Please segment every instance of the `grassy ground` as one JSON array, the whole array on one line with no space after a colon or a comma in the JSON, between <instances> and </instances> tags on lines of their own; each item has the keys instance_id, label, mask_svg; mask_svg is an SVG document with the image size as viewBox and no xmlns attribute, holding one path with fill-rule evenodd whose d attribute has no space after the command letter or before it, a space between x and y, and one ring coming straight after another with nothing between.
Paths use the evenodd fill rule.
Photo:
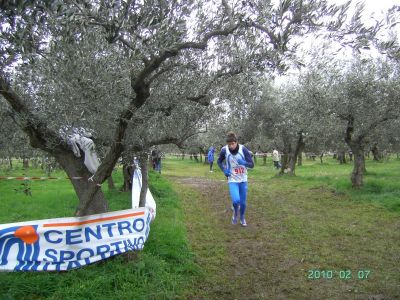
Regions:
<instances>
[{"instance_id":1,"label":"grassy ground","mask_svg":"<svg viewBox=\"0 0 400 300\"><path fill-rule=\"evenodd\" d=\"M328 188L337 194L345 194L353 201L359 201L386 207L388 210L400 212L400 187L399 183L400 179L400 160L393 158L388 162L377 162L367 159L367 172L364 177L364 187L359 190L353 190L351 187L350 177L353 167L352 162L345 164L339 165L337 161L331 158L325 158L323 164L318 161L304 160L303 166L296 168L296 177L291 177L277 178L277 173L272 166L272 162L267 160L267 165L263 165L262 159L258 159L256 166L253 170L249 170L249 179L255 181L260 182L270 183L272 179L279 183L279 179L285 184L289 184L294 187L301 186L308 188L314 188L321 187ZM203 177L214 180L224 180L218 168L214 163L214 173L208 173L208 166L201 163L196 163L188 159L183 161L174 157L170 157L164 164L164 174L167 175L185 177ZM203 166L198 168L194 166Z\"/></svg>"},{"instance_id":2,"label":"grassy ground","mask_svg":"<svg viewBox=\"0 0 400 300\"><path fill-rule=\"evenodd\" d=\"M297 177L279 177L269 164L265 166L259 165L249 172L248 228L230 225L229 199L226 184L220 171L209 173L207 167L190 161L181 162L173 159L165 163L165 175L170 176L171 182L183 199L189 238L199 264L208 275L205 281L198 285L193 297L204 299L400 299L400 220L399 215L400 191L399 176L400 162L395 160L388 163L375 163L368 160L364 189L354 192L350 187L349 177L352 165L338 165L336 161L329 160L321 166L318 162L305 161L303 166L296 171Z\"/></svg>"},{"instance_id":3,"label":"grassy ground","mask_svg":"<svg viewBox=\"0 0 400 300\"><path fill-rule=\"evenodd\" d=\"M260 159L255 169L249 171L248 227L232 226L230 222L230 204L225 178L219 170L209 173L208 166L186 159L167 158L163 163L162 175L150 173L151 188L157 202L157 217L151 228L150 236L144 250L135 255L118 257L77 270L61 273L0 273L0 299L217 299L400 299L400 161L392 160L387 163L376 163L368 160L364 188L358 191L351 190L349 176L352 168L351 164L341 165L329 158L323 163L305 160L303 166L297 169L295 177L278 177L269 160L265 167ZM0 223L68 216L72 215L78 201L67 180L31 182L24 186L20 182L0 180ZM129 208L131 195L105 189L112 210ZM0 169L0 176L22 175L20 168L12 174ZM112 174L117 186L121 185L121 172ZM25 176L44 176L38 171L29 171ZM33 196L26 196L22 190L28 186Z\"/></svg>"}]
</instances>

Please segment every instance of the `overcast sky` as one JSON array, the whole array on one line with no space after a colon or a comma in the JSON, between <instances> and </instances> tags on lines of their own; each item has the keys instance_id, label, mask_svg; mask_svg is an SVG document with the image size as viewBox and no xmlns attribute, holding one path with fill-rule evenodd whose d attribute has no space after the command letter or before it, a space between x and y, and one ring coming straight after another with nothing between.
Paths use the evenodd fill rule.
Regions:
<instances>
[{"instance_id":1,"label":"overcast sky","mask_svg":"<svg viewBox=\"0 0 400 300\"><path fill-rule=\"evenodd\" d=\"M400 1L398 0L367 0L365 1L366 11L373 13L371 12L376 12L385 11L390 8L394 5L400 5Z\"/></svg>"},{"instance_id":2,"label":"overcast sky","mask_svg":"<svg viewBox=\"0 0 400 300\"><path fill-rule=\"evenodd\" d=\"M395 5L400 5L400 0L365 0L359 2L364 2L365 6L364 13L364 15L369 17L370 15L377 17L381 17L385 14L388 9ZM346 0L329 0L327 1L333 4L342 4L348 1ZM353 5L359 1L353 0Z\"/></svg>"},{"instance_id":3,"label":"overcast sky","mask_svg":"<svg viewBox=\"0 0 400 300\"><path fill-rule=\"evenodd\" d=\"M365 0L364 3L365 3L363 17L363 22L368 25L372 26L376 24L375 19L382 20L386 14L387 10L395 5L400 5L400 0ZM312 61L313 57L312 55L308 54L310 50L317 48L321 45L321 41L312 37L304 38L302 36L302 44L299 49L306 56L303 56L303 62L307 65ZM286 82L291 80L299 74L299 70L295 69L291 69L283 76L279 76L275 78L275 83L279 85ZM351 48L342 50L338 56L346 57L347 55L351 55ZM345 0L328 0L329 3L339 5L348 2ZM337 52L337 49L341 48L339 44L334 42L330 43L333 52ZM350 10L348 15L351 16L354 11L354 7L357 2L363 2L361 1L353 0L352 8ZM375 50L370 50L367 54L374 54L378 54ZM400 24L397 27L397 35L400 35ZM302 70L304 71L304 67Z\"/></svg>"}]
</instances>

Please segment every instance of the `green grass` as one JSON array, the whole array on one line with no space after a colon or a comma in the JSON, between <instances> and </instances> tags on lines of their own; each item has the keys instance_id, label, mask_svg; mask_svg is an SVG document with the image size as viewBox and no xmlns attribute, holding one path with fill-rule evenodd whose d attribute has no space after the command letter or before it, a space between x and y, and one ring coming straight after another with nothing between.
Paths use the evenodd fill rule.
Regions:
<instances>
[{"instance_id":1,"label":"green grass","mask_svg":"<svg viewBox=\"0 0 400 300\"><path fill-rule=\"evenodd\" d=\"M371 299L375 296L387 299L397 299L400 295L399 255L400 251L399 219L400 161L394 160L379 164L368 159L364 187L359 190L352 190L350 180L351 164L340 165L332 159L326 159L322 165L317 161L304 160L303 166L296 168L296 177L278 176L270 160L264 167L261 160L254 170L249 170L248 228L244 230L229 225L230 214L220 212L223 205L228 206L229 197L226 191L212 189L203 179L201 188L191 188L174 182L173 185L183 200L190 240L199 262L207 278L196 291L196 297L203 299L213 298L290 299ZM208 173L208 166L188 160L182 162L173 158L164 162L163 174L170 175L173 182L187 176L224 181L222 173L218 170L213 173ZM334 279L308 279L309 270L333 270L336 274ZM346 280L338 277L341 270L352 270L351 279ZM358 271L370 271L369 279L357 279ZM247 268L234 260L238 256L254 266ZM211 248L218 250L212 255L207 254ZM236 270L240 270L244 275L235 276Z\"/></svg>"},{"instance_id":2,"label":"green grass","mask_svg":"<svg viewBox=\"0 0 400 300\"><path fill-rule=\"evenodd\" d=\"M334 159L326 158L323 165L317 161L303 160L303 166L296 168L296 177L278 176L269 158L265 166L260 159L255 168L249 171L249 205L248 214L250 225L257 221L257 230L233 230L229 224L229 218L220 210L228 206L229 200L222 172L214 164L214 172L210 174L208 165L188 159L183 160L170 157L163 161L162 175L150 172L151 190L157 202L157 214L144 250L130 255L123 255L73 271L57 273L0 273L0 299L190 299L194 297L222 299L238 297L249 287L254 287L249 296L267 299L316 299L322 297L332 299L368 299L368 295L384 295L388 300L400 296L399 282L400 238L399 234L400 198L400 161L394 159L380 164L367 159L363 189L353 190L350 183L351 164L339 165ZM6 223L68 216L72 216L78 201L68 180L34 181L27 183L32 195L27 197L22 191L21 181L0 179L0 223ZM233 248L242 241L256 259L265 252L255 264L262 272L259 278L251 278L252 270L248 276L236 278L232 269L236 262ZM347 268L355 271L368 268L371 272L370 280L307 280L308 270L342 270ZM122 185L121 170L112 173L117 190L109 190L106 183L103 188L112 210L127 209L130 205L130 194L118 192L118 187ZM195 183L198 177L222 184L221 189L196 188L179 183L179 179L187 179L191 177ZM18 166L14 171L0 170L0 176L46 176L41 170L23 170ZM60 170L51 176L65 176ZM256 293L258 284L262 292Z\"/></svg>"},{"instance_id":3,"label":"green grass","mask_svg":"<svg viewBox=\"0 0 400 300\"><path fill-rule=\"evenodd\" d=\"M364 186L359 190L355 190L351 188L350 175L352 171L353 167L352 163L340 165L332 159L328 159L326 163L322 164L315 162L306 162L304 166L297 169L296 174L301 183L307 186L328 186L334 189L336 193L343 193L350 196L353 201L365 202L383 206L392 211L400 212L400 160L394 159L388 162L376 162L372 160L366 160L366 166L367 172L364 176Z\"/></svg>"},{"instance_id":4,"label":"green grass","mask_svg":"<svg viewBox=\"0 0 400 300\"><path fill-rule=\"evenodd\" d=\"M331 158L324 158L324 163L322 164L317 160L315 161L303 159L303 166L296 167L296 176L292 177L278 177L277 172L272 166L271 158L269 158L266 165L263 165L262 159L258 159L256 166L253 170L249 169L249 181L253 180L265 182L276 181L281 181L284 185L289 181L291 186L302 186L310 188L314 188L322 186L332 189L335 193L349 195L352 201L357 201L371 203L383 206L392 211L400 212L400 160L392 158L389 162L378 162L368 159L366 161L367 172L364 176L364 186L359 190L354 190L351 186L350 177L353 167L352 162L340 165L337 161ZM203 177L215 180L223 180L222 174L215 162L214 165L214 172L210 174L208 165L203 163L198 163L193 160L187 159L183 160L173 157L169 157L169 159L163 162L164 169L162 173L169 176L190 177Z\"/></svg>"},{"instance_id":5,"label":"green grass","mask_svg":"<svg viewBox=\"0 0 400 300\"><path fill-rule=\"evenodd\" d=\"M152 191L157 203L157 217L151 226L151 233L143 251L122 255L72 271L48 273L0 273L0 299L173 299L177 297L184 298L193 282L201 275L199 268L194 262L194 256L189 248L179 199L164 178L155 173L151 172L150 177ZM14 192L22 182L15 180L0 180L0 223L7 223L30 220L69 216L73 215L77 202L76 197L68 180L34 181L28 183L33 196L28 196L21 192ZM117 190L108 190L106 183L103 189L110 204L111 210L116 210L130 208L130 193L122 193ZM112 173L117 188L122 185L121 170ZM25 176L44 176L40 170L31 171ZM21 168L9 173L5 176L21 175ZM57 174L51 174L62 176L62 171ZM0 176L4 176L5 172L1 172Z\"/></svg>"}]
</instances>

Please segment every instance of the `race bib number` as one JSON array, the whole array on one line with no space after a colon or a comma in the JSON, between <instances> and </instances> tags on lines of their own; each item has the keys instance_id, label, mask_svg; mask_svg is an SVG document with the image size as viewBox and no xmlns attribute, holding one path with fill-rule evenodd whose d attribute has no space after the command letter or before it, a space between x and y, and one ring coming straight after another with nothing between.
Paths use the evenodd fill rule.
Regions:
<instances>
[{"instance_id":1,"label":"race bib number","mask_svg":"<svg viewBox=\"0 0 400 300\"><path fill-rule=\"evenodd\" d=\"M236 166L233 170L233 173L236 175L244 174L246 171L245 167L241 166L237 167Z\"/></svg>"}]
</instances>

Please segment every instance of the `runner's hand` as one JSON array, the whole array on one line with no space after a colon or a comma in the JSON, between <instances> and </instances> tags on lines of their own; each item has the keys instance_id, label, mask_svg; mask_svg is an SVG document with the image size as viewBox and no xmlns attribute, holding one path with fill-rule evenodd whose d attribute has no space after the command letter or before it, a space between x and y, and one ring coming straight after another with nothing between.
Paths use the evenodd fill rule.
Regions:
<instances>
[{"instance_id":1,"label":"runner's hand","mask_svg":"<svg viewBox=\"0 0 400 300\"><path fill-rule=\"evenodd\" d=\"M237 161L239 165L247 166L247 162L244 160L240 158L237 160Z\"/></svg>"},{"instance_id":2,"label":"runner's hand","mask_svg":"<svg viewBox=\"0 0 400 300\"><path fill-rule=\"evenodd\" d=\"M231 173L229 169L225 169L224 172L225 176L227 177L231 176Z\"/></svg>"}]
</instances>

